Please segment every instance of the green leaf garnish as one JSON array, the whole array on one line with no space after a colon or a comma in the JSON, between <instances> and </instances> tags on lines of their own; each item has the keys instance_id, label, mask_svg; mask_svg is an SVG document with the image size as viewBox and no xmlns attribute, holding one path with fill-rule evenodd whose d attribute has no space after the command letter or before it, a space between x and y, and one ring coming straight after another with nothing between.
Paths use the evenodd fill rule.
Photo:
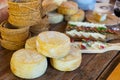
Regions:
<instances>
[{"instance_id":1,"label":"green leaf garnish","mask_svg":"<svg viewBox=\"0 0 120 80\"><path fill-rule=\"evenodd\" d=\"M97 29L98 31L107 30L107 28L101 27L97 27Z\"/></svg>"},{"instance_id":2,"label":"green leaf garnish","mask_svg":"<svg viewBox=\"0 0 120 80\"><path fill-rule=\"evenodd\" d=\"M70 26L75 27L77 25L71 24L69 24Z\"/></svg>"}]
</instances>

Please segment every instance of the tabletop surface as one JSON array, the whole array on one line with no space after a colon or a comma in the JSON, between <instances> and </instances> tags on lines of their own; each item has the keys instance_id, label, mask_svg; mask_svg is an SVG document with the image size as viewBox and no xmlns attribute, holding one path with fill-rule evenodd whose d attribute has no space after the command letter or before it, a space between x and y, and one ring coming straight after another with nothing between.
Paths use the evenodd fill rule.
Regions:
<instances>
[{"instance_id":1,"label":"tabletop surface","mask_svg":"<svg viewBox=\"0 0 120 80\"><path fill-rule=\"evenodd\" d=\"M73 71L69 72L62 72L55 69L50 65L50 62L49 65L45 74L42 76L36 79L33 80L105 80L109 75L114 68L120 60L116 60L119 59L120 59L119 57L120 55L119 56L119 51L110 51L103 53L99 54L95 53L97 54L82 54L82 62L79 68ZM10 51L5 49L1 47L0 48L0 80L23 80L19 78L12 74L12 73L10 69L10 63L9 65L11 57L14 51ZM61 31L64 30L65 26L65 23L59 23L61 24L53 25L52 24L53 28L52 26L51 30L63 32ZM120 40L112 40L114 41L110 41L113 42L120 42ZM49 62L49 59L48 60Z\"/></svg>"},{"instance_id":2,"label":"tabletop surface","mask_svg":"<svg viewBox=\"0 0 120 80\"><path fill-rule=\"evenodd\" d=\"M38 78L34 79L35 80L106 80L106 79L110 74L116 66L120 61L120 56L119 51L109 51L101 54L94 53L96 54L82 54L82 62L80 66L80 67L73 71L67 72L62 72L55 69L53 69L53 68L50 64L49 62L49 65L45 74L42 76ZM5 49L1 47L0 48L0 80L24 80L20 78L19 78L14 75L13 74L10 69L10 60L12 55L14 51L10 51ZM65 28L65 23L61 23L56 25L50 25L52 26L50 30L58 31L63 32ZM0 17L0 21L5 20L3 19L7 19L7 17L3 18ZM110 41L113 42L120 42L120 40L112 40L114 41Z\"/></svg>"}]
</instances>

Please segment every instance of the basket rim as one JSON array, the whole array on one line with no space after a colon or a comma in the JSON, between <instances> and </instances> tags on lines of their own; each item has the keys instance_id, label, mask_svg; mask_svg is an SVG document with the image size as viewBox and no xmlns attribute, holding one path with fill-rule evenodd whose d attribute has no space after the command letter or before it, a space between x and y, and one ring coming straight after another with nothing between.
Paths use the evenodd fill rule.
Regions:
<instances>
[{"instance_id":1,"label":"basket rim","mask_svg":"<svg viewBox=\"0 0 120 80\"><path fill-rule=\"evenodd\" d=\"M30 26L20 28L12 29L6 28L4 25L8 23L8 21L3 21L0 25L1 32L2 31L8 31L9 29L10 33L12 31L18 31L29 30Z\"/></svg>"},{"instance_id":2,"label":"basket rim","mask_svg":"<svg viewBox=\"0 0 120 80\"><path fill-rule=\"evenodd\" d=\"M15 4L13 5L18 4L16 5L22 4L26 4L24 5L32 3L33 5L33 3L37 3L43 0L36 0L28 2L14 2L10 0L8 0L8 4Z\"/></svg>"}]
</instances>

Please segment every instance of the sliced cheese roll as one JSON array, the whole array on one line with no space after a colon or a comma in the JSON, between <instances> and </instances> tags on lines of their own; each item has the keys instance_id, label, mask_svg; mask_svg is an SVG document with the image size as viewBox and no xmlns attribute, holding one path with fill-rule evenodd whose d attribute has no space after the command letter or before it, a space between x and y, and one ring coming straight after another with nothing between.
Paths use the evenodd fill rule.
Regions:
<instances>
[{"instance_id":1,"label":"sliced cheese roll","mask_svg":"<svg viewBox=\"0 0 120 80\"><path fill-rule=\"evenodd\" d=\"M62 58L57 59L53 58L50 59L51 65L56 69L62 71L72 71L76 69L80 66L82 58L81 51L78 47L71 46L71 49L68 55Z\"/></svg>"},{"instance_id":2,"label":"sliced cheese roll","mask_svg":"<svg viewBox=\"0 0 120 80\"><path fill-rule=\"evenodd\" d=\"M48 57L55 58L59 58L63 57L67 55L70 49L70 38L66 35L62 33L54 31L48 31L40 33L37 37L36 44L37 44L36 47L37 47L37 51L44 55Z\"/></svg>"},{"instance_id":3,"label":"sliced cheese roll","mask_svg":"<svg viewBox=\"0 0 120 80\"><path fill-rule=\"evenodd\" d=\"M36 78L41 76L46 72L47 66L47 61L46 57L43 57L45 56L39 54L39 53L34 50L25 49L21 49L13 53L10 63L10 67L14 75L15 75L21 78L27 79L31 79Z\"/></svg>"}]
</instances>

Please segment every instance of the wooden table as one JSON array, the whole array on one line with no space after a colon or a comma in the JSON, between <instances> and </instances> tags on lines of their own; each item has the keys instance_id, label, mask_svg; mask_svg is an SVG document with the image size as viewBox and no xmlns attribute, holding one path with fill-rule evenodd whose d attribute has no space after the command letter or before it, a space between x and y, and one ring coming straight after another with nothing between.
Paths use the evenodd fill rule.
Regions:
<instances>
[{"instance_id":1,"label":"wooden table","mask_svg":"<svg viewBox=\"0 0 120 80\"><path fill-rule=\"evenodd\" d=\"M116 66L120 61L120 56L119 51L108 51L108 52L101 54L82 54L82 62L79 68L73 71L69 72L63 72L53 69L53 66L52 68L49 62L49 65L45 74L42 76L36 79L33 80L106 80L106 79ZM5 49L1 47L0 48L0 80L22 80L24 79L19 78L12 74L11 70L10 69L10 63L9 65L11 57L14 51L10 51ZM65 28L65 23L60 23L58 27L58 25L54 25L51 29L52 30L63 32ZM120 42L120 40L113 40L115 41L111 41L114 42ZM0 17L1 20L7 19L8 18L3 18L3 19Z\"/></svg>"},{"instance_id":2,"label":"wooden table","mask_svg":"<svg viewBox=\"0 0 120 80\"><path fill-rule=\"evenodd\" d=\"M73 71L69 72L63 72L53 69L53 67L51 67L50 62L48 67L47 69L47 72L42 76L36 79L33 80L104 80L108 77L112 70L113 70L120 60L120 55L118 51L111 51L101 54L82 54L82 63L79 68ZM13 75L10 69L10 61L12 54L15 51L10 51L5 49L1 47L0 48L0 80L23 80ZM65 28L65 23L60 23L60 24L52 26L51 30L53 30L63 32ZM111 41L114 42L120 42L120 40L113 40L115 41Z\"/></svg>"}]
</instances>

